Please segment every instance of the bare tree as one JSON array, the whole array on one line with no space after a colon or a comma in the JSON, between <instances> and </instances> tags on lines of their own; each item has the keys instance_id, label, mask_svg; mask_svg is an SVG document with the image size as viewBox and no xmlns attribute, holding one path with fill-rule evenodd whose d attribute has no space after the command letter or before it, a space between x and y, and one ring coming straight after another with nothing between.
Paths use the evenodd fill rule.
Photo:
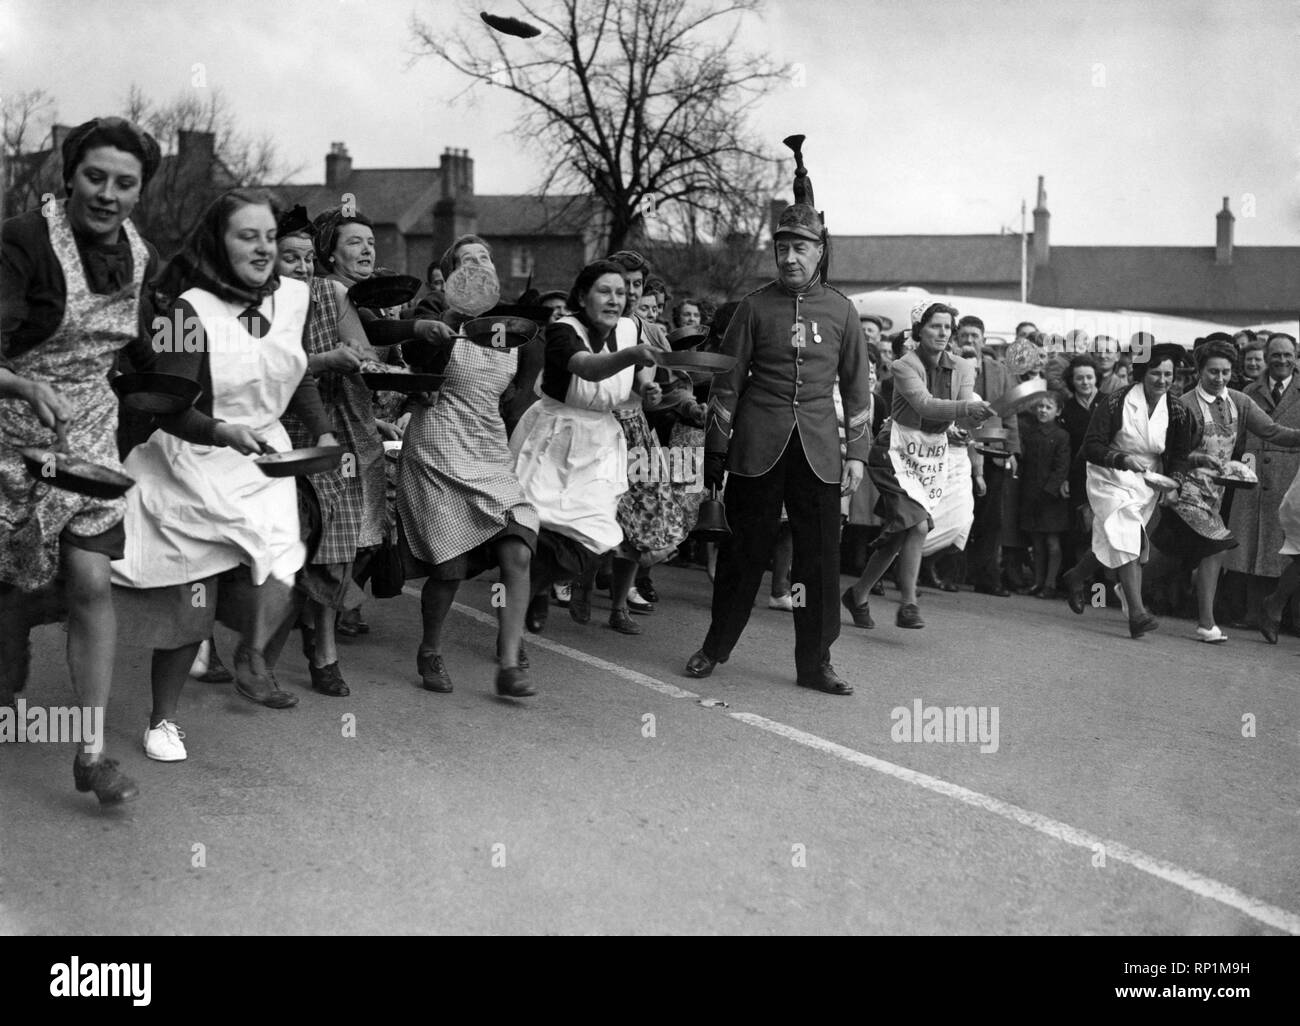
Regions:
<instances>
[{"instance_id":1,"label":"bare tree","mask_svg":"<svg viewBox=\"0 0 1300 1026\"><path fill-rule=\"evenodd\" d=\"M53 98L43 90L38 89L6 94L0 102L0 159L3 165L0 177L3 183L3 217L7 217L39 204L41 162L36 158L49 136L55 113Z\"/></svg>"},{"instance_id":2,"label":"bare tree","mask_svg":"<svg viewBox=\"0 0 1300 1026\"><path fill-rule=\"evenodd\" d=\"M445 19L430 25L413 16L412 29L420 53L437 57L469 78L469 90L481 85L505 90L525 101L517 134L540 148L548 170L541 192L572 190L593 193L607 216L610 250L643 236L646 219L676 207L694 211L703 218L725 215L728 199L749 184L736 175L745 162L766 159L747 129L751 111L780 75L769 59L737 50L736 40L743 21L763 6L759 0L527 0L521 6L528 19L544 32L527 42L492 33L467 6L457 28L449 32Z\"/></svg>"},{"instance_id":3,"label":"bare tree","mask_svg":"<svg viewBox=\"0 0 1300 1026\"><path fill-rule=\"evenodd\" d=\"M266 137L254 139L238 131L236 119L219 88L191 89L164 103L153 102L133 83L124 102L124 115L153 134L166 158L138 206L134 220L165 257L179 249L194 224L214 198L227 189L244 186L278 187L303 169L282 167L274 142Z\"/></svg>"}]
</instances>

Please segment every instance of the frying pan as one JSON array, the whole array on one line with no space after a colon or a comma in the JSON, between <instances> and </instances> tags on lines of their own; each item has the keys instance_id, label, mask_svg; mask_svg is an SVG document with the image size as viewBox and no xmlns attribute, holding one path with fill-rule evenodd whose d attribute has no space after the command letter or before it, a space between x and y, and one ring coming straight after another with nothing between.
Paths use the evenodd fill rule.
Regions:
<instances>
[{"instance_id":1,"label":"frying pan","mask_svg":"<svg viewBox=\"0 0 1300 1026\"><path fill-rule=\"evenodd\" d=\"M54 487L95 498L110 499L120 497L136 484L133 478L116 471L48 448L36 447L24 447L19 451L31 476Z\"/></svg>"},{"instance_id":2,"label":"frying pan","mask_svg":"<svg viewBox=\"0 0 1300 1026\"><path fill-rule=\"evenodd\" d=\"M183 376L161 373L134 372L121 375L113 379L111 386L126 408L149 414L165 415L178 413L192 406L202 392L198 382Z\"/></svg>"},{"instance_id":3,"label":"frying pan","mask_svg":"<svg viewBox=\"0 0 1300 1026\"><path fill-rule=\"evenodd\" d=\"M309 475L325 472L338 467L345 449L343 446L318 446L314 447L272 453L258 457L255 462L267 477L287 477Z\"/></svg>"},{"instance_id":4,"label":"frying pan","mask_svg":"<svg viewBox=\"0 0 1300 1026\"><path fill-rule=\"evenodd\" d=\"M1034 378L1019 384L991 403L994 413L1000 418L1005 420L1016 412L1023 405L1037 396L1047 391L1047 382L1041 378Z\"/></svg>"},{"instance_id":5,"label":"frying pan","mask_svg":"<svg viewBox=\"0 0 1300 1026\"><path fill-rule=\"evenodd\" d=\"M700 344L708 334L708 329L699 325L678 328L668 333L667 339L673 352L689 350Z\"/></svg>"},{"instance_id":6,"label":"frying pan","mask_svg":"<svg viewBox=\"0 0 1300 1026\"><path fill-rule=\"evenodd\" d=\"M352 303L360 308L379 309L402 306L410 302L418 292L421 286L420 280L412 276L399 274L374 277L358 282L349 288L347 294Z\"/></svg>"},{"instance_id":7,"label":"frying pan","mask_svg":"<svg viewBox=\"0 0 1300 1026\"><path fill-rule=\"evenodd\" d=\"M485 348L500 350L516 348L526 344L538 336L540 329L535 320L514 316L502 316L497 312L465 322L460 329L461 334L475 344Z\"/></svg>"}]
</instances>

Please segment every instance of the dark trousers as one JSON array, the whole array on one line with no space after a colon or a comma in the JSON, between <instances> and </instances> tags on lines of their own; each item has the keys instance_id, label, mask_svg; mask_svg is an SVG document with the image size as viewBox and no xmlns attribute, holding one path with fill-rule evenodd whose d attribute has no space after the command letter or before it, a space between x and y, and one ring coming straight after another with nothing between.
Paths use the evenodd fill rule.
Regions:
<instances>
[{"instance_id":1,"label":"dark trousers","mask_svg":"<svg viewBox=\"0 0 1300 1026\"><path fill-rule=\"evenodd\" d=\"M975 586L997 588L1001 583L1001 535L1003 518L1005 463L985 457L984 474L987 487L986 495L975 497L973 520L969 542L965 550L968 580Z\"/></svg>"},{"instance_id":2,"label":"dark trousers","mask_svg":"<svg viewBox=\"0 0 1300 1026\"><path fill-rule=\"evenodd\" d=\"M757 478L729 475L724 498L727 520L733 534L720 546L714 583L711 624L702 649L709 658L726 661L747 624L779 532L781 507L785 505L791 530L793 550L791 577L792 592L803 586L802 605L797 598L794 610L796 672L801 680L815 676L840 632L839 577L840 485L819 480L807 461L796 429L773 468Z\"/></svg>"}]
</instances>

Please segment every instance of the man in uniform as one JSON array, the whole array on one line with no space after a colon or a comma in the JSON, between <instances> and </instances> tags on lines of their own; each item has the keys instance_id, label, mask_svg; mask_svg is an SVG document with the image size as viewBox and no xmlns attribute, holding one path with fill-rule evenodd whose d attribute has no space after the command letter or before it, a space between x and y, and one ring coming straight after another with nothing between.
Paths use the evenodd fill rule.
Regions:
<instances>
[{"instance_id":1,"label":"man in uniform","mask_svg":"<svg viewBox=\"0 0 1300 1026\"><path fill-rule=\"evenodd\" d=\"M773 237L778 279L743 298L732 318L720 351L738 358L734 369L714 379L710 395L704 483L712 489L721 485L724 466L729 471L724 502L732 535L720 548L713 592L711 625L702 646L686 663L687 676L705 677L728 658L745 627L777 536L783 503L790 522L793 545L792 583L797 684L835 694L852 695L853 687L838 677L830 663L830 648L840 632L839 579L840 499L860 484L871 439L869 431L869 360L855 304L823 281L827 234L806 187L807 202L797 202L782 213ZM833 392L837 377L846 421L847 460L842 460Z\"/></svg>"}]
</instances>

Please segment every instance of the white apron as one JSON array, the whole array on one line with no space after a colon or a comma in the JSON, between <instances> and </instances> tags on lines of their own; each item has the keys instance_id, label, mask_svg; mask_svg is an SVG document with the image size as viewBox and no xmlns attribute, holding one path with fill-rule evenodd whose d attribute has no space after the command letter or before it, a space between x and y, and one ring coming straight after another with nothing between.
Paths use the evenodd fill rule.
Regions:
<instances>
[{"instance_id":1,"label":"white apron","mask_svg":"<svg viewBox=\"0 0 1300 1026\"><path fill-rule=\"evenodd\" d=\"M153 588L194 582L246 563L254 584L261 585L271 576L289 583L305 562L306 550L300 538L296 479L266 477L250 457L228 447L195 445L157 429L145 443L132 450L123 467L139 484L127 496L125 559L112 564L114 584L137 588ZM308 368L302 337L310 293L303 282L284 278L279 289L262 303L261 312L272 320L267 334L257 341L237 321L243 307L225 302L208 292L193 288L181 296L197 311L208 344L214 418L254 429L279 452L293 448L280 420Z\"/></svg>"},{"instance_id":2,"label":"white apron","mask_svg":"<svg viewBox=\"0 0 1300 1026\"><path fill-rule=\"evenodd\" d=\"M934 525L925 538L921 554L928 556L954 545L963 551L973 523L974 501L970 461L966 445L951 445L948 451L946 482L940 499L931 514Z\"/></svg>"},{"instance_id":3,"label":"white apron","mask_svg":"<svg viewBox=\"0 0 1300 1026\"><path fill-rule=\"evenodd\" d=\"M1088 462L1087 469L1088 498L1093 512L1092 551L1104 566L1114 569L1141 557L1145 549L1145 526L1154 512L1159 496L1138 471L1110 469ZM1121 428L1114 438L1113 448L1132 454L1148 457L1153 471L1160 472L1169 421L1168 396L1161 396L1154 412L1149 414L1144 389L1137 386L1129 391L1124 399Z\"/></svg>"},{"instance_id":4,"label":"white apron","mask_svg":"<svg viewBox=\"0 0 1300 1026\"><path fill-rule=\"evenodd\" d=\"M948 443L946 431L927 433L918 428L904 426L895 421L891 423L889 454L897 480L902 489L932 516L942 497L948 480Z\"/></svg>"},{"instance_id":5,"label":"white apron","mask_svg":"<svg viewBox=\"0 0 1300 1026\"><path fill-rule=\"evenodd\" d=\"M611 411L631 396L636 367L630 367L607 379L593 383L573 375L563 404L546 395L525 412L510 440L516 475L530 504L537 510L541 527L571 538L595 554L615 548L624 538L616 516L619 498L628 488L625 434ZM636 327L632 320L620 317L614 335L615 351L636 345ZM559 322L571 326L590 350L590 342L585 328L576 318L566 317Z\"/></svg>"}]
</instances>

